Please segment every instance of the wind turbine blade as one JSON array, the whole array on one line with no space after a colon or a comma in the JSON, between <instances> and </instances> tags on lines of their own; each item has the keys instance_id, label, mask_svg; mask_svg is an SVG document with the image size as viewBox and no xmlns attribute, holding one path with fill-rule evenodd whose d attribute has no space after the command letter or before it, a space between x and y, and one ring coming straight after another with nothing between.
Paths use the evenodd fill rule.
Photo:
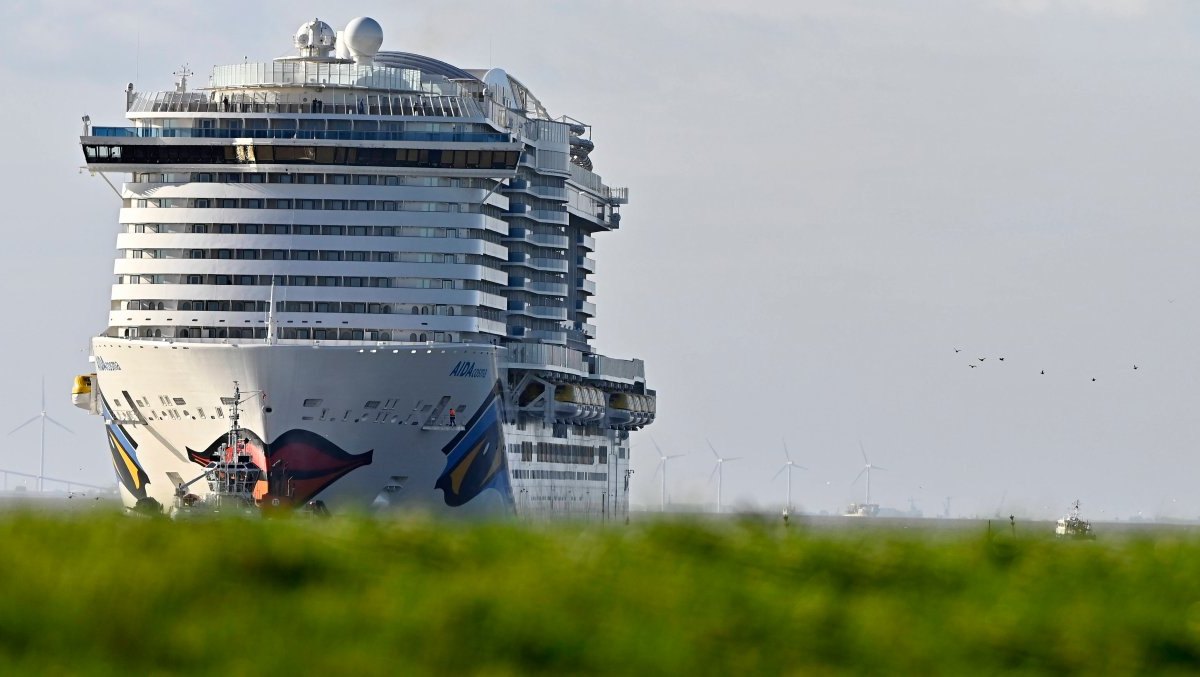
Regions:
<instances>
[{"instance_id":1,"label":"wind turbine blade","mask_svg":"<svg viewBox=\"0 0 1200 677\"><path fill-rule=\"evenodd\" d=\"M45 403L45 378L43 373L41 380L41 411L45 412L46 408Z\"/></svg>"},{"instance_id":2,"label":"wind turbine blade","mask_svg":"<svg viewBox=\"0 0 1200 677\"><path fill-rule=\"evenodd\" d=\"M808 470L808 468L804 466L800 466L795 464L792 464L791 468L792 467L796 469L803 470Z\"/></svg>"},{"instance_id":3,"label":"wind turbine blade","mask_svg":"<svg viewBox=\"0 0 1200 677\"><path fill-rule=\"evenodd\" d=\"M778 472L772 477L772 481L776 479L786 471L790 466L786 465L780 468Z\"/></svg>"},{"instance_id":4,"label":"wind turbine blade","mask_svg":"<svg viewBox=\"0 0 1200 677\"><path fill-rule=\"evenodd\" d=\"M859 440L860 452L863 458L864 463L868 464L870 463L865 453L865 449L861 440Z\"/></svg>"},{"instance_id":5,"label":"wind turbine blade","mask_svg":"<svg viewBox=\"0 0 1200 677\"><path fill-rule=\"evenodd\" d=\"M851 483L851 485L855 484L862 476L866 471L867 469L865 466L856 476L854 480Z\"/></svg>"},{"instance_id":6,"label":"wind turbine blade","mask_svg":"<svg viewBox=\"0 0 1200 677\"><path fill-rule=\"evenodd\" d=\"M711 441L706 438L706 442L708 446L716 458L719 460L722 459L711 443Z\"/></svg>"},{"instance_id":7,"label":"wind turbine blade","mask_svg":"<svg viewBox=\"0 0 1200 677\"><path fill-rule=\"evenodd\" d=\"M689 455L685 453L680 453L682 454L675 454L666 456L665 458L669 460L670 459L678 458L683 457Z\"/></svg>"},{"instance_id":8,"label":"wind turbine blade","mask_svg":"<svg viewBox=\"0 0 1200 677\"><path fill-rule=\"evenodd\" d=\"M649 436L655 448L658 452L660 457L664 456L661 449L651 434L650 436Z\"/></svg>"},{"instance_id":9,"label":"wind turbine blade","mask_svg":"<svg viewBox=\"0 0 1200 677\"><path fill-rule=\"evenodd\" d=\"M716 476L720 467L720 464L716 464L710 474L709 483L711 484L713 480Z\"/></svg>"},{"instance_id":10,"label":"wind turbine blade","mask_svg":"<svg viewBox=\"0 0 1200 677\"><path fill-rule=\"evenodd\" d=\"M871 469L878 470L882 470L887 471L887 469L883 467L875 465L871 465Z\"/></svg>"},{"instance_id":11,"label":"wind turbine blade","mask_svg":"<svg viewBox=\"0 0 1200 677\"><path fill-rule=\"evenodd\" d=\"M45 416L46 420L62 429L71 434L75 434L72 430L67 427L49 416Z\"/></svg>"},{"instance_id":12,"label":"wind turbine blade","mask_svg":"<svg viewBox=\"0 0 1200 677\"><path fill-rule=\"evenodd\" d=\"M787 461L791 462L790 453L787 446L786 441L786 437L783 440L783 448Z\"/></svg>"},{"instance_id":13,"label":"wind turbine blade","mask_svg":"<svg viewBox=\"0 0 1200 677\"><path fill-rule=\"evenodd\" d=\"M659 473L661 470L664 464L661 460L660 463L656 464L654 472L651 477L651 481L658 477Z\"/></svg>"},{"instance_id":14,"label":"wind turbine blade","mask_svg":"<svg viewBox=\"0 0 1200 677\"><path fill-rule=\"evenodd\" d=\"M41 418L40 414L33 417L8 433L10 436L26 426L36 421Z\"/></svg>"},{"instance_id":15,"label":"wind turbine blade","mask_svg":"<svg viewBox=\"0 0 1200 677\"><path fill-rule=\"evenodd\" d=\"M740 460L744 457L729 457L731 458L726 458L722 460L725 462L729 462L737 460Z\"/></svg>"}]
</instances>

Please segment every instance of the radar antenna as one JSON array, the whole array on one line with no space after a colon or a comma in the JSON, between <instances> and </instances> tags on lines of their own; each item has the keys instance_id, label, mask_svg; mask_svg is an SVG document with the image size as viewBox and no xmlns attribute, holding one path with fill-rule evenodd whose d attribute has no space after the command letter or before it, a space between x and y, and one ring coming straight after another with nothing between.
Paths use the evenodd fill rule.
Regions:
<instances>
[{"instance_id":1,"label":"radar antenna","mask_svg":"<svg viewBox=\"0 0 1200 677\"><path fill-rule=\"evenodd\" d=\"M179 79L176 84L176 93L182 93L187 92L187 79L194 74L186 63L173 73Z\"/></svg>"}]
</instances>

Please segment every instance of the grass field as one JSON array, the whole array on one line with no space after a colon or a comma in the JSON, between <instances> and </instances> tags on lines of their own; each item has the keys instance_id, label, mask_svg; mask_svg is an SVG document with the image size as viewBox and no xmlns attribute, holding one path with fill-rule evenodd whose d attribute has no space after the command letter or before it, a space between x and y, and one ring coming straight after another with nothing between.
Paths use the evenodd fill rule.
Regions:
<instances>
[{"instance_id":1,"label":"grass field","mask_svg":"<svg viewBox=\"0 0 1200 677\"><path fill-rule=\"evenodd\" d=\"M789 674L1193 673L1200 669L1200 539L1167 535L1073 542L968 533L877 529L840 532L748 523L665 522L626 526L484 524L324 520L218 521L182 523L98 514L53 515L17 512L0 514L3 572L0 583L0 670L5 674L64 673L139 674L187 671L240 674Z\"/></svg>"}]
</instances>

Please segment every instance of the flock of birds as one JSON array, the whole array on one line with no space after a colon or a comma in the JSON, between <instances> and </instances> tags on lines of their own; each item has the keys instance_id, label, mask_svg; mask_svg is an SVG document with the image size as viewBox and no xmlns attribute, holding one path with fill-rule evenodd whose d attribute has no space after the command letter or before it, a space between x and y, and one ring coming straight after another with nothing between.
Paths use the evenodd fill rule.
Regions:
<instances>
[{"instance_id":1,"label":"flock of birds","mask_svg":"<svg viewBox=\"0 0 1200 677\"><path fill-rule=\"evenodd\" d=\"M989 358L985 356L976 358L979 364L972 362L968 362L967 366L972 369L975 369L981 366ZM1000 356L995 359L999 362L1004 362L1006 358L1004 356ZM955 355L963 352L961 348L954 348ZM1132 364L1132 370L1138 370L1139 366L1136 364ZM1046 371L1042 368L1038 375L1045 375ZM1096 382L1098 378L1092 377L1090 381Z\"/></svg>"}]
</instances>

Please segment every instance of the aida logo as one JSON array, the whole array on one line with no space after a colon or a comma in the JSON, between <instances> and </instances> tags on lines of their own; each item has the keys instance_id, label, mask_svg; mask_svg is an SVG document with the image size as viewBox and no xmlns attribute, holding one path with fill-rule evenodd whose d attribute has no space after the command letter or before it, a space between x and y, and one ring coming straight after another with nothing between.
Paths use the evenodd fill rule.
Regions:
<instances>
[{"instance_id":1,"label":"aida logo","mask_svg":"<svg viewBox=\"0 0 1200 677\"><path fill-rule=\"evenodd\" d=\"M485 378L488 372L487 368L476 368L475 363L470 361L459 361L455 367L451 371L449 375L451 376L473 378Z\"/></svg>"},{"instance_id":2,"label":"aida logo","mask_svg":"<svg viewBox=\"0 0 1200 677\"><path fill-rule=\"evenodd\" d=\"M97 355L95 362L96 369L99 371L118 371L122 369L118 362L107 362Z\"/></svg>"}]
</instances>

